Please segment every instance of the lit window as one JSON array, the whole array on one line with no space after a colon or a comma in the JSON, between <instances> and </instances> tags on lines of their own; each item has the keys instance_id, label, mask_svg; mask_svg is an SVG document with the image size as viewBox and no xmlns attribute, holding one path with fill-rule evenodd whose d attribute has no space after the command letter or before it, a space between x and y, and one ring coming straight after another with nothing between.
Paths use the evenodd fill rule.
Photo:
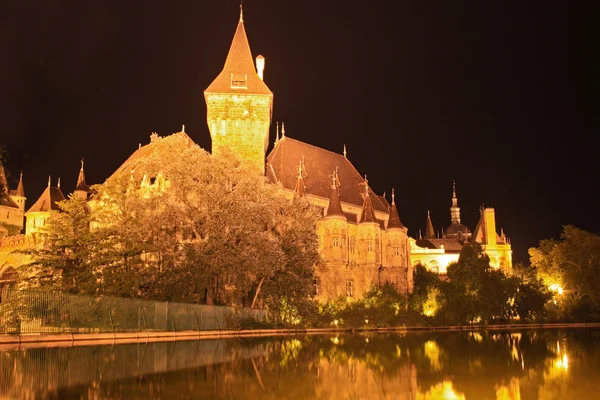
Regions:
<instances>
[{"instance_id":1,"label":"lit window","mask_svg":"<svg viewBox=\"0 0 600 400\"><path fill-rule=\"evenodd\" d=\"M231 88L234 88L247 89L247 74L240 74L232 73L231 76Z\"/></svg>"},{"instance_id":2,"label":"lit window","mask_svg":"<svg viewBox=\"0 0 600 400\"><path fill-rule=\"evenodd\" d=\"M337 237L333 237L332 241L333 243L333 247L339 247L339 238Z\"/></svg>"},{"instance_id":3,"label":"lit window","mask_svg":"<svg viewBox=\"0 0 600 400\"><path fill-rule=\"evenodd\" d=\"M318 296L319 294L319 289L320 283L318 279L315 279L313 280L314 296Z\"/></svg>"},{"instance_id":4,"label":"lit window","mask_svg":"<svg viewBox=\"0 0 600 400\"><path fill-rule=\"evenodd\" d=\"M353 297L353 281L349 280L347 281L346 282L346 297Z\"/></svg>"},{"instance_id":5,"label":"lit window","mask_svg":"<svg viewBox=\"0 0 600 400\"><path fill-rule=\"evenodd\" d=\"M373 244L372 242L368 242L367 245L367 250L368 252L372 252L373 250Z\"/></svg>"},{"instance_id":6,"label":"lit window","mask_svg":"<svg viewBox=\"0 0 600 400\"><path fill-rule=\"evenodd\" d=\"M400 251L399 247L395 246L393 249L393 254L394 256L398 256L400 255Z\"/></svg>"}]
</instances>

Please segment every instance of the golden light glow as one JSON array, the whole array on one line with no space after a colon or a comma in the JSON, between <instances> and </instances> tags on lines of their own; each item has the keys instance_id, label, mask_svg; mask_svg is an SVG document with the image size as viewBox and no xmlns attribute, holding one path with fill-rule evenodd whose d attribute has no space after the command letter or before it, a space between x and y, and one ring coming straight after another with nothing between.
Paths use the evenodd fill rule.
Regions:
<instances>
[{"instance_id":1,"label":"golden light glow","mask_svg":"<svg viewBox=\"0 0 600 400\"><path fill-rule=\"evenodd\" d=\"M466 399L464 394L458 393L454 390L453 385L451 381L443 381L443 382L432 387L429 391L424 393L418 392L416 398L418 400L462 400Z\"/></svg>"},{"instance_id":2,"label":"golden light glow","mask_svg":"<svg viewBox=\"0 0 600 400\"><path fill-rule=\"evenodd\" d=\"M440 361L440 354L441 352L436 342L431 340L424 343L424 351L425 355L429 360L432 371L442 371L442 364Z\"/></svg>"},{"instance_id":3,"label":"golden light glow","mask_svg":"<svg viewBox=\"0 0 600 400\"><path fill-rule=\"evenodd\" d=\"M560 295L564 294L563 293L563 289L560 284L555 283L550 285L549 284L549 289L554 292L558 293Z\"/></svg>"}]
</instances>

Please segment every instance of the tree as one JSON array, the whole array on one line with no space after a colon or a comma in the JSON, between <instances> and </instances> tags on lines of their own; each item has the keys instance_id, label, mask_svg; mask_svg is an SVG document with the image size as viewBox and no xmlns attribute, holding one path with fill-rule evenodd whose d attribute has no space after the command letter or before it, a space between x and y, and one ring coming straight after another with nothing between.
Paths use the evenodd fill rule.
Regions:
<instances>
[{"instance_id":1,"label":"tree","mask_svg":"<svg viewBox=\"0 0 600 400\"><path fill-rule=\"evenodd\" d=\"M426 267L419 263L415 266L414 273L414 281L413 290L409 298L409 305L411 309L420 313L424 313L428 316L433 316L438 311L433 309L433 301L439 303L438 298L440 297L440 293L439 289L441 285L440 279L437 273L428 271ZM424 309L427 304L427 309Z\"/></svg>"},{"instance_id":2,"label":"tree","mask_svg":"<svg viewBox=\"0 0 600 400\"><path fill-rule=\"evenodd\" d=\"M92 254L75 245L75 238L64 234L61 224L53 223L49 226L51 241L63 246L52 245L46 252L38 253L37 263L48 264L67 249L84 265L89 265L96 280L96 290L100 293L175 301L207 301L250 306L262 292L269 297L277 298L283 295L305 297L309 290L314 264L318 262L317 241L314 225L319 215L302 200L292 202L281 195L281 188L266 182L264 178L242 160L227 152L218 156L212 156L192 142L186 134L180 133L163 138L153 135L150 144L134 155L105 183L94 187L96 193L89 204L90 214L79 214L80 220L69 219L70 227L86 222L91 228L90 236L96 243ZM72 196L62 210L75 208L76 199Z\"/></svg>"},{"instance_id":3,"label":"tree","mask_svg":"<svg viewBox=\"0 0 600 400\"><path fill-rule=\"evenodd\" d=\"M555 290L559 301L563 300L571 303L571 312L580 315L570 315L578 319L590 319L589 313L593 313L597 316L600 311L600 265L600 235L588 232L571 225L565 225L559 240L548 239L540 241L539 247L529 249L531 266L535 267L540 277L547 286Z\"/></svg>"},{"instance_id":4,"label":"tree","mask_svg":"<svg viewBox=\"0 0 600 400\"><path fill-rule=\"evenodd\" d=\"M514 298L518 284L518 278L506 277L504 273L491 267L489 258L483 251L480 245L473 243L466 243L461 251L458 261L447 268L450 282L443 286L446 299L446 303L442 311L446 320L453 320L460 323L485 322L508 318L510 314L509 309L510 300Z\"/></svg>"}]
</instances>

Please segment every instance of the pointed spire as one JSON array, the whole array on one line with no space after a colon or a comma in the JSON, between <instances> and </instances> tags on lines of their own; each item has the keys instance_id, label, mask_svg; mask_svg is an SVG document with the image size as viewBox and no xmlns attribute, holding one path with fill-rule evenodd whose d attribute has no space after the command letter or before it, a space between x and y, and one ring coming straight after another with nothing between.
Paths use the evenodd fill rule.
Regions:
<instances>
[{"instance_id":1,"label":"pointed spire","mask_svg":"<svg viewBox=\"0 0 600 400\"><path fill-rule=\"evenodd\" d=\"M240 3L240 18L223 68L221 72L207 88L205 93L212 93L225 94L223 93L261 94L272 95L271 91L260 77L255 67L254 61L244 26L243 9Z\"/></svg>"},{"instance_id":2,"label":"pointed spire","mask_svg":"<svg viewBox=\"0 0 600 400\"><path fill-rule=\"evenodd\" d=\"M390 209L388 222L387 229L396 228L405 228L405 226L401 223L395 202L395 197L394 188L392 188L392 200L391 207Z\"/></svg>"},{"instance_id":3,"label":"pointed spire","mask_svg":"<svg viewBox=\"0 0 600 400\"><path fill-rule=\"evenodd\" d=\"M327 210L326 217L333 216L342 216L346 218L345 214L344 214L342 209L341 204L339 197L339 182L337 178L337 168L333 173L332 185L332 189Z\"/></svg>"},{"instance_id":4,"label":"pointed spire","mask_svg":"<svg viewBox=\"0 0 600 400\"><path fill-rule=\"evenodd\" d=\"M80 191L88 193L90 192L89 186L87 185L85 180L84 165L84 160L82 157L81 162L81 166L77 182L75 189L75 192Z\"/></svg>"},{"instance_id":5,"label":"pointed spire","mask_svg":"<svg viewBox=\"0 0 600 400\"><path fill-rule=\"evenodd\" d=\"M456 187L454 179L453 182L453 189L452 202L452 206L450 207L451 215L451 223L454 224L459 224L461 223L460 212L460 207L458 207L458 201L456 193Z\"/></svg>"},{"instance_id":6,"label":"pointed spire","mask_svg":"<svg viewBox=\"0 0 600 400\"><path fill-rule=\"evenodd\" d=\"M20 177L18 185L16 191L16 196L25 197L24 187L23 182L23 173L21 170L20 175Z\"/></svg>"},{"instance_id":7,"label":"pointed spire","mask_svg":"<svg viewBox=\"0 0 600 400\"><path fill-rule=\"evenodd\" d=\"M276 145L279 141L279 123L277 120L276 125L276 136L275 143Z\"/></svg>"},{"instance_id":8,"label":"pointed spire","mask_svg":"<svg viewBox=\"0 0 600 400\"><path fill-rule=\"evenodd\" d=\"M48 187L52 186L51 185L51 176L49 176L48 183Z\"/></svg>"},{"instance_id":9,"label":"pointed spire","mask_svg":"<svg viewBox=\"0 0 600 400\"><path fill-rule=\"evenodd\" d=\"M285 138L285 127L284 122L282 122L281 133L281 137L282 139Z\"/></svg>"},{"instance_id":10,"label":"pointed spire","mask_svg":"<svg viewBox=\"0 0 600 400\"><path fill-rule=\"evenodd\" d=\"M422 231L423 230L419 229L419 240L422 240Z\"/></svg>"},{"instance_id":11,"label":"pointed spire","mask_svg":"<svg viewBox=\"0 0 600 400\"><path fill-rule=\"evenodd\" d=\"M186 125L182 124L181 132L184 133L185 133L185 126Z\"/></svg>"},{"instance_id":12,"label":"pointed spire","mask_svg":"<svg viewBox=\"0 0 600 400\"><path fill-rule=\"evenodd\" d=\"M344 158L347 158L347 154L346 145L344 144L343 148L343 152Z\"/></svg>"},{"instance_id":13,"label":"pointed spire","mask_svg":"<svg viewBox=\"0 0 600 400\"><path fill-rule=\"evenodd\" d=\"M428 210L427 216L426 231L425 235L425 239L435 239L436 237L435 231L433 227L432 221L430 215L430 211Z\"/></svg>"},{"instance_id":14,"label":"pointed spire","mask_svg":"<svg viewBox=\"0 0 600 400\"><path fill-rule=\"evenodd\" d=\"M367 176L365 173L365 195L361 215L361 219L360 223L370 223L377 222L375 216L371 198L369 195L369 189Z\"/></svg>"},{"instance_id":15,"label":"pointed spire","mask_svg":"<svg viewBox=\"0 0 600 400\"><path fill-rule=\"evenodd\" d=\"M57 186L57 188L61 189L60 188L60 177L58 177Z\"/></svg>"}]
</instances>

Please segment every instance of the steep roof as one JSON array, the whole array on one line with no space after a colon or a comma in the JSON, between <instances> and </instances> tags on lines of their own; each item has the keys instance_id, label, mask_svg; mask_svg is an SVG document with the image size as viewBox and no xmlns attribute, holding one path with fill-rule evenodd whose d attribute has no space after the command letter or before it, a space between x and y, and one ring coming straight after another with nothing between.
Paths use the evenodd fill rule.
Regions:
<instances>
[{"instance_id":1,"label":"steep roof","mask_svg":"<svg viewBox=\"0 0 600 400\"><path fill-rule=\"evenodd\" d=\"M326 198L331 195L331 174L337 167L340 185L339 190L339 200L362 208L365 181L347 158L342 155L293 139L286 135L284 138L280 139L267 157L266 173L268 181L273 183L280 182L285 189L294 190L297 180L297 167L304 157L304 182L306 186L306 193ZM369 187L369 192L374 210L388 213L388 204L382 197L376 195Z\"/></svg>"},{"instance_id":2,"label":"steep roof","mask_svg":"<svg viewBox=\"0 0 600 400\"><path fill-rule=\"evenodd\" d=\"M401 223L395 202L395 194L393 189L392 191L392 203L390 209L389 218L387 227L388 229L393 228L407 228Z\"/></svg>"},{"instance_id":3,"label":"steep roof","mask_svg":"<svg viewBox=\"0 0 600 400\"><path fill-rule=\"evenodd\" d=\"M60 210L56 203L66 199L59 187L52 187L48 185L42 194L39 198L34 204L27 212L45 212L53 210Z\"/></svg>"},{"instance_id":4,"label":"steep roof","mask_svg":"<svg viewBox=\"0 0 600 400\"><path fill-rule=\"evenodd\" d=\"M16 196L25 197L25 194L23 182L23 174L21 171L19 182L15 193L13 194Z\"/></svg>"},{"instance_id":5,"label":"steep roof","mask_svg":"<svg viewBox=\"0 0 600 400\"><path fill-rule=\"evenodd\" d=\"M259 76L256 70L246 33L242 16L241 15L222 71L209 86L204 93L234 93L257 94L273 94L264 82ZM241 84L234 84L234 81L239 81Z\"/></svg>"},{"instance_id":6,"label":"steep roof","mask_svg":"<svg viewBox=\"0 0 600 400\"><path fill-rule=\"evenodd\" d=\"M361 219L360 223L363 223L378 222L375 217L375 216L371 199L370 195L366 195L364 199L361 215Z\"/></svg>"},{"instance_id":7,"label":"steep roof","mask_svg":"<svg viewBox=\"0 0 600 400\"><path fill-rule=\"evenodd\" d=\"M436 237L429 211L428 211L426 227L425 239L435 239Z\"/></svg>"},{"instance_id":8,"label":"steep roof","mask_svg":"<svg viewBox=\"0 0 600 400\"><path fill-rule=\"evenodd\" d=\"M85 177L83 162L83 159L81 162L81 169L80 169L78 178L77 183L75 189L75 191L83 191L88 193L92 193L90 187L86 184Z\"/></svg>"},{"instance_id":9,"label":"steep roof","mask_svg":"<svg viewBox=\"0 0 600 400\"><path fill-rule=\"evenodd\" d=\"M346 218L346 216L342 209L339 197L339 190L337 185L332 188L328 206L326 216L342 216Z\"/></svg>"}]
</instances>

